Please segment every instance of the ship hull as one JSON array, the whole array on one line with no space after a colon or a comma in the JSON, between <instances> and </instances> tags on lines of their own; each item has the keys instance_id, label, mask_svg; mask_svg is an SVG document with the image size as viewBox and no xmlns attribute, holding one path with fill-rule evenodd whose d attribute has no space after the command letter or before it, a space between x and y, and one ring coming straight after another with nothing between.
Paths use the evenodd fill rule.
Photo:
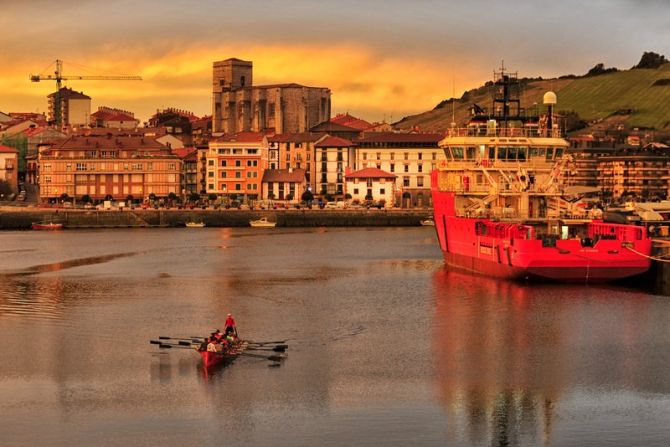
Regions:
<instances>
[{"instance_id":1,"label":"ship hull","mask_svg":"<svg viewBox=\"0 0 670 447\"><path fill-rule=\"evenodd\" d=\"M436 232L445 261L449 267L489 276L511 279L565 282L596 283L612 281L640 274L648 270L651 264L650 256L652 243L641 227L596 222L585 225L596 243L585 246L577 239L556 240L552 246L544 246L542 240L522 237L516 238L482 235L477 228L483 225L526 228L519 222L494 222L484 219L461 217L454 215L454 193L433 191ZM606 237L596 238L595 234L618 234L618 238Z\"/></svg>"}]
</instances>

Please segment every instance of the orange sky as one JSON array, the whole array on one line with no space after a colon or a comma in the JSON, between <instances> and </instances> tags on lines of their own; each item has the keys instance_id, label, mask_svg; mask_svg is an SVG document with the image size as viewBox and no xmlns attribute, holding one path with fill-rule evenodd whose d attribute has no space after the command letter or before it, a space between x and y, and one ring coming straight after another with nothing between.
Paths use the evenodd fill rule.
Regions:
<instances>
[{"instance_id":1,"label":"orange sky","mask_svg":"<svg viewBox=\"0 0 670 447\"><path fill-rule=\"evenodd\" d=\"M632 10L633 1L609 0L607 10L598 1L586 3L569 0L560 3L543 1L506 3L478 0L460 2L419 0L412 2L371 0L359 2L341 0L338 4L303 0L230 2L221 0L114 1L86 0L65 3L42 0L26 0L3 5L0 21L0 65L0 111L45 111L46 95L54 91L54 82L30 83L27 75L41 72L57 58L65 60L65 74L135 74L143 77L144 81L71 81L67 85L92 97L94 109L103 105L133 110L142 120L161 107L181 107L200 115L211 113L211 62L232 57L254 61L254 84L293 82L332 89L333 114L346 111L366 119L396 121L406 115L430 109L442 100L488 81L502 59L522 76L552 76L570 73L583 73L598 62L626 68L636 63L643 50L663 52L657 43L670 41L670 28L659 13L664 3L651 1ZM594 27L592 14L597 14L606 27Z\"/></svg>"}]
</instances>

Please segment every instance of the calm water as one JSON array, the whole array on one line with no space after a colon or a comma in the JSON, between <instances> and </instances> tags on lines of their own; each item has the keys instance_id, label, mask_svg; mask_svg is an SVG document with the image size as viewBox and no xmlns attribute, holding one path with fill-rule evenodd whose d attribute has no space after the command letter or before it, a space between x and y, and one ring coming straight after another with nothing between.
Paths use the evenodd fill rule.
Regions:
<instances>
[{"instance_id":1,"label":"calm water","mask_svg":"<svg viewBox=\"0 0 670 447\"><path fill-rule=\"evenodd\" d=\"M670 439L670 299L620 288L528 285L497 281L444 270L432 228L402 229L192 229L37 232L0 232L0 446L142 445L317 446L441 445L668 446ZM206 376L199 367L197 354L186 350L159 351L147 341L160 335L195 335L220 326L228 310L236 315L242 336L263 340L290 339L289 357L278 369L262 359L240 358L232 365Z\"/></svg>"}]
</instances>

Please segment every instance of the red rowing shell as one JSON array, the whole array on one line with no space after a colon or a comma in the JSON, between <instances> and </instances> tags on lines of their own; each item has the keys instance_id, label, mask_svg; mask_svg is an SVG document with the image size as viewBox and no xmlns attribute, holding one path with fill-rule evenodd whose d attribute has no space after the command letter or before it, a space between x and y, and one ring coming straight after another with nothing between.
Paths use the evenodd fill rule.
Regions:
<instances>
[{"instance_id":1,"label":"red rowing shell","mask_svg":"<svg viewBox=\"0 0 670 447\"><path fill-rule=\"evenodd\" d=\"M240 341L235 343L225 351L221 353L217 353L206 351L198 351L201 357L205 368L209 368L224 364L230 363L239 356L239 354L245 350L247 346L247 342Z\"/></svg>"}]
</instances>

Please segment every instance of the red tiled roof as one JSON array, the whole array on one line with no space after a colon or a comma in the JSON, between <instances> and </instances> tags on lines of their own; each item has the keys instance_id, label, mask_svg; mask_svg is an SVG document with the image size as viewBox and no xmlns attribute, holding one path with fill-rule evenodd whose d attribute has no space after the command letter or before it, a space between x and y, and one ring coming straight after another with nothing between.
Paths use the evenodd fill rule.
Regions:
<instances>
[{"instance_id":1,"label":"red tiled roof","mask_svg":"<svg viewBox=\"0 0 670 447\"><path fill-rule=\"evenodd\" d=\"M139 122L139 120L128 114L121 112L115 112L104 110L98 110L97 112L93 112L91 116L104 121L134 121Z\"/></svg>"},{"instance_id":2,"label":"red tiled roof","mask_svg":"<svg viewBox=\"0 0 670 447\"><path fill-rule=\"evenodd\" d=\"M265 169L262 180L263 183L274 182L296 183L300 183L305 181L305 169L292 169L292 173L287 169Z\"/></svg>"},{"instance_id":3,"label":"red tiled roof","mask_svg":"<svg viewBox=\"0 0 670 447\"><path fill-rule=\"evenodd\" d=\"M331 122L354 128L360 130L364 130L372 127L372 124L362 119L353 116L347 113L343 114L339 114L334 117L330 119Z\"/></svg>"},{"instance_id":4,"label":"red tiled roof","mask_svg":"<svg viewBox=\"0 0 670 447\"><path fill-rule=\"evenodd\" d=\"M85 150L120 150L156 151L169 152L169 150L154 138L141 135L125 135L113 136L109 136L73 135L66 139L53 143L52 149L65 151L72 150L80 151Z\"/></svg>"},{"instance_id":5,"label":"red tiled roof","mask_svg":"<svg viewBox=\"0 0 670 447\"><path fill-rule=\"evenodd\" d=\"M349 173L344 176L348 179L353 178L369 179L367 178L390 178L395 179L397 176L393 174L386 172L376 168L364 168L364 169Z\"/></svg>"},{"instance_id":6,"label":"red tiled roof","mask_svg":"<svg viewBox=\"0 0 670 447\"><path fill-rule=\"evenodd\" d=\"M5 145L0 145L0 153L17 153L18 151L18 150L12 147L4 146Z\"/></svg>"},{"instance_id":7,"label":"red tiled roof","mask_svg":"<svg viewBox=\"0 0 670 447\"><path fill-rule=\"evenodd\" d=\"M328 121L326 121L313 126L310 130L314 132L345 132L360 133L360 130L353 127L346 126L341 124Z\"/></svg>"},{"instance_id":8,"label":"red tiled roof","mask_svg":"<svg viewBox=\"0 0 670 447\"><path fill-rule=\"evenodd\" d=\"M405 133L383 132L377 133L368 133L363 137L358 139L356 143L437 143L444 138L444 134L434 133Z\"/></svg>"},{"instance_id":9,"label":"red tiled roof","mask_svg":"<svg viewBox=\"0 0 670 447\"><path fill-rule=\"evenodd\" d=\"M219 142L231 142L248 143L261 142L266 134L259 132L241 132L236 134L231 135L227 135L217 138L212 141Z\"/></svg>"},{"instance_id":10,"label":"red tiled roof","mask_svg":"<svg viewBox=\"0 0 670 447\"><path fill-rule=\"evenodd\" d=\"M179 157L179 158L184 159L188 157L188 156L197 152L196 148L190 147L184 147L182 148L173 148L172 147L171 152Z\"/></svg>"},{"instance_id":11,"label":"red tiled roof","mask_svg":"<svg viewBox=\"0 0 670 447\"><path fill-rule=\"evenodd\" d=\"M276 134L267 138L269 142L280 142L278 143L289 142L301 143L304 142L316 142L325 135L325 133L317 132L303 132L299 133L290 133Z\"/></svg>"},{"instance_id":12,"label":"red tiled roof","mask_svg":"<svg viewBox=\"0 0 670 447\"><path fill-rule=\"evenodd\" d=\"M322 140L317 143L314 147L350 147L355 145L349 140L342 138L328 135Z\"/></svg>"}]
</instances>

